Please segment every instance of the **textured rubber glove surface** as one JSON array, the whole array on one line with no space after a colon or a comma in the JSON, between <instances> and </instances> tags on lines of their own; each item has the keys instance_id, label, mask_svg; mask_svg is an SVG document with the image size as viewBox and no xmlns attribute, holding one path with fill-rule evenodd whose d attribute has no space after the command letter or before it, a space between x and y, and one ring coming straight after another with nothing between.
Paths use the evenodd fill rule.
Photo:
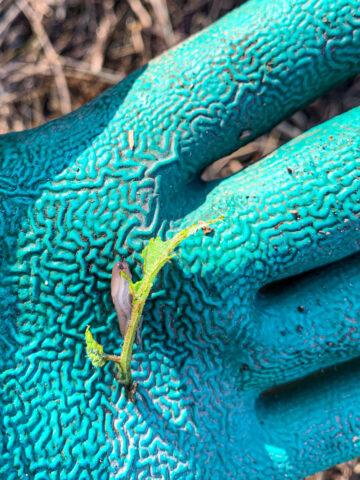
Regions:
<instances>
[{"instance_id":1,"label":"textured rubber glove surface","mask_svg":"<svg viewBox=\"0 0 360 480\"><path fill-rule=\"evenodd\" d=\"M358 219L359 111L352 112L286 146L258 164L217 186L211 193L196 177L204 166L248 141L338 82L360 70L360 6L358 1L252 1L194 38L163 55L75 113L35 130L0 137L1 251L0 396L0 473L4 478L67 479L156 479L279 478L300 476L359 453L357 440L359 393L349 380L360 376L357 364L349 366L334 387L330 377L325 386L316 378L283 392L259 396L264 390L358 355L358 257L272 290L258 290L267 283L343 258L359 249ZM187 242L159 280L156 295L144 314L144 351L134 353L134 379L139 382L136 405L129 404L112 377L111 368L93 369L85 355L83 335L88 323L107 351L119 352L120 336L110 297L110 272L114 261L124 254L139 273L138 253L149 237L197 219L213 218L220 213L226 216L212 237L199 234Z\"/></svg>"}]
</instances>

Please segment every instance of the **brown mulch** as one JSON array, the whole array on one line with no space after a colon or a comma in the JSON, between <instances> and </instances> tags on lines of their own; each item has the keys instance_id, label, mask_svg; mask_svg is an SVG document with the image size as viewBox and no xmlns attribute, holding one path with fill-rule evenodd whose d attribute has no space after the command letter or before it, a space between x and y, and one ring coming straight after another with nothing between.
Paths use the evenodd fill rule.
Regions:
<instances>
[{"instance_id":1,"label":"brown mulch","mask_svg":"<svg viewBox=\"0 0 360 480\"><path fill-rule=\"evenodd\" d=\"M305 480L360 480L360 457L351 461L340 464L325 471L311 476Z\"/></svg>"},{"instance_id":2,"label":"brown mulch","mask_svg":"<svg viewBox=\"0 0 360 480\"><path fill-rule=\"evenodd\" d=\"M244 0L0 0L0 133L31 128L51 120L79 107L160 53L211 23L235 7L242 4ZM202 174L205 180L223 177L240 170L243 166L260 158L311 127L360 104L360 75L346 82L282 123L268 133L226 158L217 161ZM360 458L313 476L307 480L360 480Z\"/></svg>"}]
</instances>

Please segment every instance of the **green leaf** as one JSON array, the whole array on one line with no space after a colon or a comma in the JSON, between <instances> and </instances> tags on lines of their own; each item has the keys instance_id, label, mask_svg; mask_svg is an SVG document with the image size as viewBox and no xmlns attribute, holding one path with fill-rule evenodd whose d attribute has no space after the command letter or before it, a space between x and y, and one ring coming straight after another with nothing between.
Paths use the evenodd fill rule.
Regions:
<instances>
[{"instance_id":1,"label":"green leaf","mask_svg":"<svg viewBox=\"0 0 360 480\"><path fill-rule=\"evenodd\" d=\"M143 268L144 276L151 274L155 270L159 268L159 262L163 266L166 262L169 257L169 252L171 252L171 240L162 241L160 237L151 238L148 245L142 250L141 255L144 261Z\"/></svg>"},{"instance_id":2,"label":"green leaf","mask_svg":"<svg viewBox=\"0 0 360 480\"><path fill-rule=\"evenodd\" d=\"M134 284L133 285L134 294L133 298L137 298L139 296L139 292L141 287L143 284L143 279L140 280Z\"/></svg>"},{"instance_id":3,"label":"green leaf","mask_svg":"<svg viewBox=\"0 0 360 480\"><path fill-rule=\"evenodd\" d=\"M106 360L104 356L103 349L102 345L95 341L90 331L90 326L88 325L85 333L86 345L86 349L88 356L92 363L96 367L101 367L106 364Z\"/></svg>"},{"instance_id":4,"label":"green leaf","mask_svg":"<svg viewBox=\"0 0 360 480\"><path fill-rule=\"evenodd\" d=\"M175 256L173 253L174 249L185 239L199 230L209 227L209 224L215 223L224 217L220 217L206 222L200 222L184 229L176 234L173 238L164 241L159 237L151 238L147 246L142 250L141 255L143 259L143 278L139 281L133 284L134 298L140 296L140 290L149 290L154 282L157 275L161 269L169 260Z\"/></svg>"}]
</instances>

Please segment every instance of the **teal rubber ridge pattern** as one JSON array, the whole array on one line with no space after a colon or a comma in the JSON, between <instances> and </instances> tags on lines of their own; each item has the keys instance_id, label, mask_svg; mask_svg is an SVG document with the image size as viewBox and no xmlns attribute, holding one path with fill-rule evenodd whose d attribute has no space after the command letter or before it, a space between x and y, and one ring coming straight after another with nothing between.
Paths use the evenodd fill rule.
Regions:
<instances>
[{"instance_id":1,"label":"teal rubber ridge pattern","mask_svg":"<svg viewBox=\"0 0 360 480\"><path fill-rule=\"evenodd\" d=\"M247 479L299 479L315 470L360 454L360 401L359 328L360 282L359 231L360 109L354 110L306 133L255 165L216 185L203 185L198 175L206 165L253 139L331 87L360 71L360 5L358 0L251 0L212 26L152 62L74 113L33 130L0 136L0 227L2 246L0 253L0 478L46 480L164 479L168 480ZM135 381L139 382L136 404L129 403L113 378L111 364L102 369L92 367L85 354L84 333L88 323L106 351L120 353L121 339L109 292L112 263L125 255L136 277L141 271L139 253L150 237L171 235L185 224L224 215L209 237L200 232L188 239L161 275L144 313L143 350L135 349L132 365ZM292 386L282 384L311 375ZM327 368L326 378L314 372Z\"/></svg>"}]
</instances>

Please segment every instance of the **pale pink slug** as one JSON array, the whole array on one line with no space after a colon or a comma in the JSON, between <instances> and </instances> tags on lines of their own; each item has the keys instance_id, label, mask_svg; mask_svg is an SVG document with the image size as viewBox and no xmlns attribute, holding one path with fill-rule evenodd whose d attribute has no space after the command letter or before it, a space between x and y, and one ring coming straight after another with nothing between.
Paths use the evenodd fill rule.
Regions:
<instances>
[{"instance_id":1,"label":"pale pink slug","mask_svg":"<svg viewBox=\"0 0 360 480\"><path fill-rule=\"evenodd\" d=\"M120 275L121 270L128 275L132 279L128 264L123 258L120 262L116 262L112 268L111 289L112 300L117 314L120 330L123 337L125 337L130 322L132 307L132 298L130 292L128 280ZM140 329L141 325L140 323L136 336L136 342L139 346L141 344Z\"/></svg>"}]
</instances>

